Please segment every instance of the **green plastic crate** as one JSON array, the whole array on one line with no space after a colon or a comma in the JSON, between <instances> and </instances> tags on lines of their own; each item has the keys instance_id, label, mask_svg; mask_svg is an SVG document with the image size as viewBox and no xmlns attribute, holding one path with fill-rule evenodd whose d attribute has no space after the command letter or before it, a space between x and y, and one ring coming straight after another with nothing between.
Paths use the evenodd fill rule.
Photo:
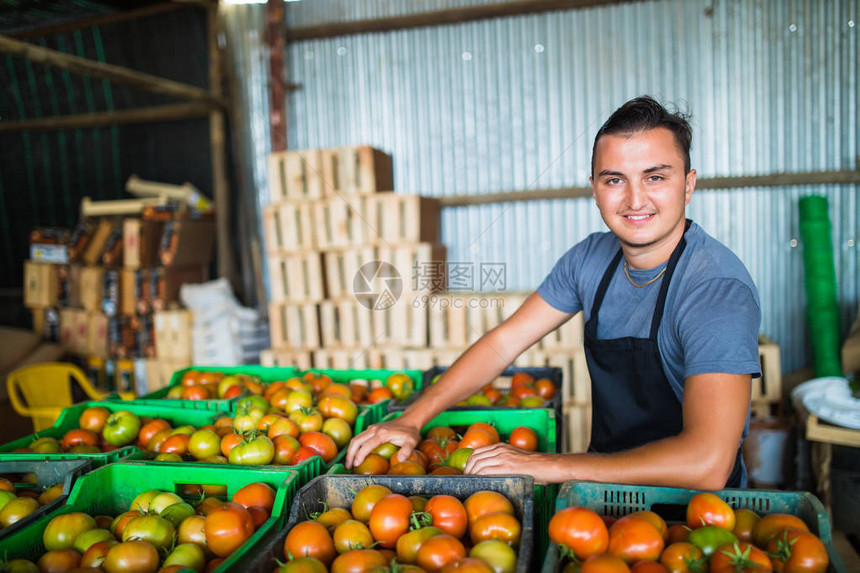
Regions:
<instances>
[{"instance_id":1,"label":"green plastic crate","mask_svg":"<svg viewBox=\"0 0 860 573\"><path fill-rule=\"evenodd\" d=\"M127 410L141 416L166 419L174 427L181 425L192 425L196 427L211 424L217 416L214 411L194 410L184 410L170 407L138 404L128 402L92 401L80 403L65 409L63 411L53 426L40 432L0 446L0 461L13 460L63 460L86 459L93 461L93 467L99 467L122 459L141 454L140 450L133 446L127 446L110 452L94 454L55 454L17 453L12 450L25 447L38 437L52 437L60 440L67 431L78 428L78 420L82 412L89 407L102 406L112 412Z\"/></svg>"},{"instance_id":2,"label":"green plastic crate","mask_svg":"<svg viewBox=\"0 0 860 573\"><path fill-rule=\"evenodd\" d=\"M530 409L461 410L450 410L442 412L422 428L422 435L431 428L439 426L467 426L477 422L485 422L494 426L502 439L506 440L516 427L525 426L535 431L538 437L538 452L558 453L558 443L556 439L556 426L557 422L554 410L543 408ZM400 416L403 412L391 412L381 420L388 421Z\"/></svg>"},{"instance_id":3,"label":"green plastic crate","mask_svg":"<svg viewBox=\"0 0 860 573\"><path fill-rule=\"evenodd\" d=\"M11 461L0 461L0 476L5 477L14 474L35 474L36 484L13 482L17 489L42 489L51 487L58 484L63 484L63 490L61 495L15 523L0 529L0 539L4 538L25 527L64 504L72 489L75 480L89 471L92 466L91 460L65 460L49 463L38 461L15 460Z\"/></svg>"},{"instance_id":4,"label":"green plastic crate","mask_svg":"<svg viewBox=\"0 0 860 573\"><path fill-rule=\"evenodd\" d=\"M324 501L331 507L350 507L353 498L361 488L372 483L386 486L396 493L429 497L438 494L448 494L463 500L473 493L483 490L492 490L503 494L511 501L522 527L516 572L525 573L530 570L535 532L533 524L533 479L525 476L488 477L452 476L384 476L324 475L315 479L301 489L296 495L285 527L268 538L247 560L237 561L236 571L268 571L272 569L274 557L284 561L284 541L288 532L299 522L305 520L308 512L320 510Z\"/></svg>"},{"instance_id":5,"label":"green plastic crate","mask_svg":"<svg viewBox=\"0 0 860 573\"><path fill-rule=\"evenodd\" d=\"M168 386L130 401L135 404L156 405L161 405L165 403L175 408L209 410L220 412L232 412L234 405L235 399L187 400L166 398L171 387L179 385L186 372L190 370L222 372L226 375L245 374L258 377L265 383L288 379L300 373L295 367L266 367L251 365L233 367L211 366L192 366L174 372Z\"/></svg>"},{"instance_id":6,"label":"green plastic crate","mask_svg":"<svg viewBox=\"0 0 860 573\"><path fill-rule=\"evenodd\" d=\"M49 516L44 516L36 522L0 541L0 553L5 559L26 558L35 562L44 552L42 533L53 516L79 511L83 511L95 515L101 514L116 515L126 511L136 496L145 491L156 489L170 491L182 496L182 484L202 484L226 485L228 499L241 487L254 482L264 482L275 488L277 493L272 515L249 539L215 571L222 572L230 570L237 561L247 554L255 550L255 546L272 531L282 529L298 487L297 473L274 467L257 469L241 468L226 466L213 467L193 466L171 467L133 462L121 462L103 467L77 480L66 503Z\"/></svg>"},{"instance_id":7,"label":"green plastic crate","mask_svg":"<svg viewBox=\"0 0 860 573\"><path fill-rule=\"evenodd\" d=\"M618 517L638 511L653 511L665 519L668 523L684 521L688 502L699 491L690 489L573 482L567 482L561 486L555 505L555 511L574 506L586 507L601 515ZM726 489L715 493L734 509L743 508L751 509L760 515L771 513L785 513L800 517L825 545L830 559L829 571L837 573L848 573L833 545L829 517L821 502L813 495L807 492L794 492L748 489ZM557 546L551 543L543 563L542 573L555 573L560 570L561 563Z\"/></svg>"}]
</instances>

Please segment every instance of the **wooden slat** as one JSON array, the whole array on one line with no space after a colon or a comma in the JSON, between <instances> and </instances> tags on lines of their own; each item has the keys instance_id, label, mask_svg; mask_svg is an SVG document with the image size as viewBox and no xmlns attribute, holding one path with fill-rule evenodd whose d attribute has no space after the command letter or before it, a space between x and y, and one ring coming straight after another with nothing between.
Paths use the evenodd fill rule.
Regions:
<instances>
[{"instance_id":1,"label":"wooden slat","mask_svg":"<svg viewBox=\"0 0 860 573\"><path fill-rule=\"evenodd\" d=\"M287 302L294 303L319 302L326 299L324 274L323 270L322 255L316 251L304 254L284 255L270 255L269 260L269 271L272 302Z\"/></svg>"},{"instance_id":2,"label":"wooden slat","mask_svg":"<svg viewBox=\"0 0 860 573\"><path fill-rule=\"evenodd\" d=\"M292 366L301 369L310 369L312 366L312 353L309 351L294 351L274 349L266 349L260 353L260 361L261 365L266 367L281 366Z\"/></svg>"},{"instance_id":3,"label":"wooden slat","mask_svg":"<svg viewBox=\"0 0 860 573\"><path fill-rule=\"evenodd\" d=\"M293 200L263 207L263 218L266 252L270 254L285 254L289 252L305 251L315 249L317 245L316 240L314 213L317 202L309 201L297 201Z\"/></svg>"},{"instance_id":4,"label":"wooden slat","mask_svg":"<svg viewBox=\"0 0 860 573\"><path fill-rule=\"evenodd\" d=\"M377 244L380 240L379 231L378 212L376 208L376 198L372 196L361 196L339 195L317 204L314 209L314 222L317 245L323 249L332 249L353 248L370 244Z\"/></svg>"},{"instance_id":5,"label":"wooden slat","mask_svg":"<svg viewBox=\"0 0 860 573\"><path fill-rule=\"evenodd\" d=\"M270 333L272 348L282 350L307 350L320 348L320 341L318 307L316 304L303 304L299 305L278 303L271 303L269 307Z\"/></svg>"},{"instance_id":6,"label":"wooden slat","mask_svg":"<svg viewBox=\"0 0 860 573\"><path fill-rule=\"evenodd\" d=\"M415 195L380 194L374 196L377 213L376 218L380 241L394 245L404 243L438 243L440 238L440 204L437 199Z\"/></svg>"},{"instance_id":7,"label":"wooden slat","mask_svg":"<svg viewBox=\"0 0 860 573\"><path fill-rule=\"evenodd\" d=\"M324 253L324 270L328 297L335 299L353 296L353 285L355 277L360 267L366 263L379 260L377 248L373 246L360 247Z\"/></svg>"},{"instance_id":8,"label":"wooden slat","mask_svg":"<svg viewBox=\"0 0 860 573\"><path fill-rule=\"evenodd\" d=\"M303 150L299 151L283 151L270 154L267 159L268 173L268 181L270 192L270 203L276 204L284 200L318 200L323 198L323 177L321 171L321 155L319 150Z\"/></svg>"},{"instance_id":9,"label":"wooden slat","mask_svg":"<svg viewBox=\"0 0 860 573\"><path fill-rule=\"evenodd\" d=\"M828 424L822 421L815 414L809 414L806 423L806 439L812 441L822 442L853 447L860 447L860 430L856 430Z\"/></svg>"}]
</instances>

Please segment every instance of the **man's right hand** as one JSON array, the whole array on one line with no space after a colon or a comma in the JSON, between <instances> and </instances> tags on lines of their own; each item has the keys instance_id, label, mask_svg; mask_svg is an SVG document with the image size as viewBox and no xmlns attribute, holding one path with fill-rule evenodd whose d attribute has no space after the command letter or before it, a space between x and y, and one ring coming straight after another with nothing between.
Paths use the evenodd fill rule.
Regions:
<instances>
[{"instance_id":1,"label":"man's right hand","mask_svg":"<svg viewBox=\"0 0 860 573\"><path fill-rule=\"evenodd\" d=\"M420 440L420 430L412 425L400 419L396 419L386 422L372 425L351 441L346 456L346 467L350 469L358 465L377 447L385 443L390 443L401 448L395 455L398 461L404 461L412 452Z\"/></svg>"}]
</instances>

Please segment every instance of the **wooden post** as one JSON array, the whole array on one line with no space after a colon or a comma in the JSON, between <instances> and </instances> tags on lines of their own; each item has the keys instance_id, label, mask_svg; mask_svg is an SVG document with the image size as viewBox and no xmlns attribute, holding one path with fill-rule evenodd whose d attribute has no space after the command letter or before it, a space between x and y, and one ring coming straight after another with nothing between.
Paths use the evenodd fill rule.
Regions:
<instances>
[{"instance_id":1,"label":"wooden post","mask_svg":"<svg viewBox=\"0 0 860 573\"><path fill-rule=\"evenodd\" d=\"M4 133L24 131L45 131L62 129L91 128L112 125L161 122L166 121L179 121L202 118L209 116L209 106L201 103L183 103L145 108L80 114L64 116L55 116L19 121L0 121L0 133Z\"/></svg>"},{"instance_id":2,"label":"wooden post","mask_svg":"<svg viewBox=\"0 0 860 573\"><path fill-rule=\"evenodd\" d=\"M239 286L236 280L230 237L230 196L226 162L225 117L222 109L212 109L209 114L213 189L213 198L215 203L218 268L218 275L229 280L234 289ZM212 97L221 100L222 96L221 54L218 45L218 3L207 9L207 32L209 59L209 89Z\"/></svg>"},{"instance_id":3,"label":"wooden post","mask_svg":"<svg viewBox=\"0 0 860 573\"><path fill-rule=\"evenodd\" d=\"M200 88L135 71L119 66L93 61L31 44L0 35L0 53L4 53L40 64L56 67L98 79L105 79L163 95L175 97L219 107L224 105L221 99Z\"/></svg>"},{"instance_id":4,"label":"wooden post","mask_svg":"<svg viewBox=\"0 0 860 573\"><path fill-rule=\"evenodd\" d=\"M284 56L286 48L286 36L285 9L283 0L268 0L266 8L266 42L269 48L270 70L270 128L271 152L283 151L287 149L286 69Z\"/></svg>"}]
</instances>

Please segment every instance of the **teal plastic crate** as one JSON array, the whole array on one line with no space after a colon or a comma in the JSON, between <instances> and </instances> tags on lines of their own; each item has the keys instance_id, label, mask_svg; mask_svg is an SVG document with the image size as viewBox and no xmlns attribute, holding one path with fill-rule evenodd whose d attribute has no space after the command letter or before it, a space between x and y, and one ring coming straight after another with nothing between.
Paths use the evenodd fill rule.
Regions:
<instances>
[{"instance_id":1,"label":"teal plastic crate","mask_svg":"<svg viewBox=\"0 0 860 573\"><path fill-rule=\"evenodd\" d=\"M485 422L494 426L503 440L507 440L510 434L516 427L525 426L535 431L538 437L538 451L549 453L558 453L558 446L556 428L557 422L554 410L545 408L528 409L459 410L450 410L442 412L421 429L422 436L431 428L439 426L464 427L477 422ZM403 412L390 412L381 421L393 420L400 416Z\"/></svg>"},{"instance_id":2,"label":"teal plastic crate","mask_svg":"<svg viewBox=\"0 0 860 573\"><path fill-rule=\"evenodd\" d=\"M524 476L479 477L461 476L379 476L333 475L328 474L315 479L298 491L285 527L268 538L252 555L248 554L247 558L236 562L236 571L271 571L275 558L284 561L284 539L294 525L306 519L307 513L321 510L324 502L330 507L350 507L355 494L370 483L386 486L396 493L429 497L439 494L451 495L461 500L478 491L489 490L500 492L511 501L522 528L516 573L526 573L531 567L535 535L534 522L533 492L534 486L532 478Z\"/></svg>"},{"instance_id":3,"label":"teal plastic crate","mask_svg":"<svg viewBox=\"0 0 860 573\"><path fill-rule=\"evenodd\" d=\"M13 524L0 529L0 539L4 538L36 521L41 517L48 514L58 507L64 504L71 491L76 479L88 472L92 466L92 460L65 460L49 463L39 461L16 460L12 461L0 461L0 477L16 476L20 474L34 474L36 478L36 483L22 483L12 480L15 486L19 491L23 489L46 489L58 484L63 484L62 495L40 507L31 514Z\"/></svg>"},{"instance_id":4,"label":"teal plastic crate","mask_svg":"<svg viewBox=\"0 0 860 573\"><path fill-rule=\"evenodd\" d=\"M6 559L25 558L35 562L45 551L41 536L51 517L77 511L97 514L116 515L125 511L137 495L148 490L157 489L174 492L182 497L182 485L190 484L227 485L227 500L241 487L254 482L265 482L277 491L272 516L249 539L215 571L220 572L232 571L235 564L249 553L254 552L257 544L272 532L283 528L298 486L297 474L292 471L274 467L252 469L227 466L210 467L185 465L169 467L135 462L121 462L100 468L77 480L65 504L49 515L0 541L0 554Z\"/></svg>"},{"instance_id":5,"label":"teal plastic crate","mask_svg":"<svg viewBox=\"0 0 860 573\"><path fill-rule=\"evenodd\" d=\"M197 427L213 423L218 414L212 411L196 410L185 410L158 405L133 404L129 402L91 401L77 404L65 409L52 427L4 445L0 446L0 461L17 460L44 460L42 461L85 459L91 460L95 468L133 456L140 457L141 451L133 446L126 446L110 452L94 454L46 454L13 452L13 450L27 447L36 437L53 437L60 441L66 432L79 427L78 420L85 409L95 406L102 406L112 412L127 410L141 416L166 419L174 428L183 425L192 425Z\"/></svg>"},{"instance_id":6,"label":"teal plastic crate","mask_svg":"<svg viewBox=\"0 0 860 573\"><path fill-rule=\"evenodd\" d=\"M561 486L555 505L555 511L574 506L586 507L601 515L619 517L638 511L654 511L669 523L685 521L687 502L700 491L689 489L575 482L567 482ZM820 501L811 493L747 489L726 489L715 493L735 509L744 508L752 510L761 515L772 513L785 513L800 517L825 545L830 559L829 571L836 573L848 573L833 545L829 516ZM550 544L543 564L542 573L557 573L562 564L556 544ZM548 530L542 533L548 536Z\"/></svg>"},{"instance_id":7,"label":"teal plastic crate","mask_svg":"<svg viewBox=\"0 0 860 573\"><path fill-rule=\"evenodd\" d=\"M233 411L235 399L186 400L180 399L167 399L166 397L171 387L179 385L185 373L191 370L213 372L221 372L227 375L245 374L258 377L266 383L283 380L299 375L299 371L293 367L265 367L252 365L232 367L212 366L193 366L175 371L168 386L130 401L131 403L149 405L159 405L166 404L174 408L209 410L220 412L229 412Z\"/></svg>"}]
</instances>

